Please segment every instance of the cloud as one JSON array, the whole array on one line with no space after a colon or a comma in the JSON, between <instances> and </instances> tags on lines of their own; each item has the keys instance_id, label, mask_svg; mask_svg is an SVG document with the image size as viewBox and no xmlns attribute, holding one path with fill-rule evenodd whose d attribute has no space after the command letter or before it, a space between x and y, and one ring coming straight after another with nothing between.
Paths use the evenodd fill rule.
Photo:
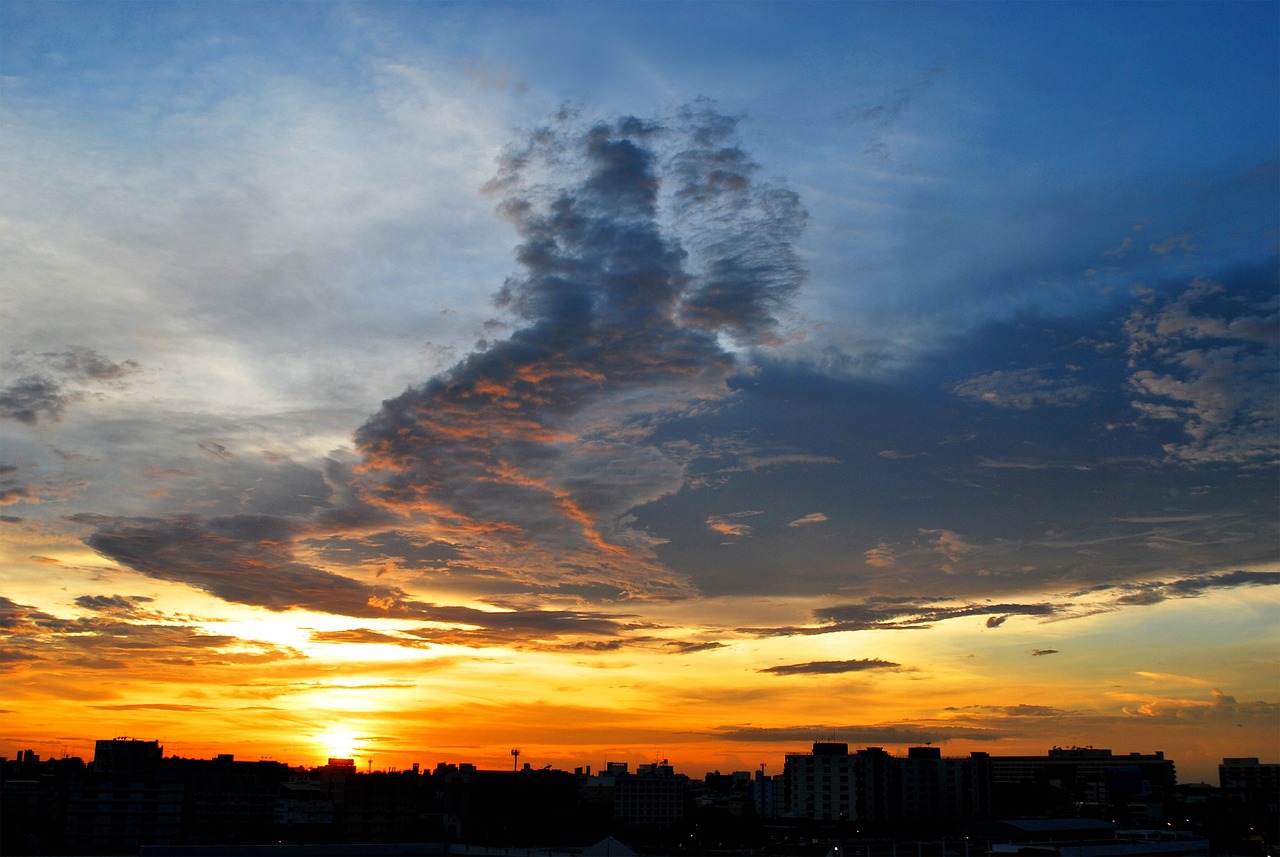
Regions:
<instances>
[{"instance_id":1,"label":"cloud","mask_svg":"<svg viewBox=\"0 0 1280 857\"><path fill-rule=\"evenodd\" d=\"M810 626L791 626L776 628L755 628L741 629L747 633L763 636L809 635L868 630L917 630L927 628L938 622L958 618L995 615L1007 618L1012 615L1050 617L1060 614L1067 605L1039 604L1014 604L1010 603L941 605L909 597L875 597L858 604L846 604L814 610L815 624Z\"/></svg>"},{"instance_id":2,"label":"cloud","mask_svg":"<svg viewBox=\"0 0 1280 857\"><path fill-rule=\"evenodd\" d=\"M22 503L28 503L39 504L39 499L28 486L16 484L10 479L0 480L0 506Z\"/></svg>"},{"instance_id":3,"label":"cloud","mask_svg":"<svg viewBox=\"0 0 1280 857\"><path fill-rule=\"evenodd\" d=\"M230 602L252 605L275 611L302 608L350 616L379 617L413 615L403 592L393 587L375 587L295 560L289 546L302 532L294 521L274 516L249 514L205 519L191 514L169 518L115 518L83 515L76 520L94 525L95 530L84 542L106 557L150 577L182 583Z\"/></svg>"},{"instance_id":4,"label":"cloud","mask_svg":"<svg viewBox=\"0 0 1280 857\"><path fill-rule=\"evenodd\" d=\"M1228 572L1222 572L1178 579L1166 582L1152 582L1132 585L1127 593L1116 598L1116 603L1125 606L1148 606L1160 603L1172 598L1185 598L1198 597L1215 589L1228 589L1246 586L1271 586L1280 585L1280 572L1235 570Z\"/></svg>"},{"instance_id":5,"label":"cloud","mask_svg":"<svg viewBox=\"0 0 1280 857\"><path fill-rule=\"evenodd\" d=\"M673 648L675 654L691 654L723 648L724 644L717 642L709 642L701 643L677 641L667 641L664 646Z\"/></svg>"},{"instance_id":6,"label":"cloud","mask_svg":"<svg viewBox=\"0 0 1280 857\"><path fill-rule=\"evenodd\" d=\"M387 644L415 648L425 648L429 645L421 641L363 628L328 631L312 631L309 638L314 642L327 643Z\"/></svg>"},{"instance_id":7,"label":"cloud","mask_svg":"<svg viewBox=\"0 0 1280 857\"><path fill-rule=\"evenodd\" d=\"M142 704L89 705L88 708L97 710L118 711L164 711L187 712L210 711L220 710L213 707L196 705L167 703L146 703Z\"/></svg>"},{"instance_id":8,"label":"cloud","mask_svg":"<svg viewBox=\"0 0 1280 857\"><path fill-rule=\"evenodd\" d=\"M97 615L69 620L0 595L0 631L4 632L7 644L0 664L6 671L17 671L34 662L49 661L63 666L100 670L131 670L142 676L153 666L164 670L164 665L185 665L268 662L301 658L300 653L287 647L220 634L210 634L197 627L166 621L159 614L143 615L129 608L150 599L86 596L76 601L81 607L98 608Z\"/></svg>"},{"instance_id":9,"label":"cloud","mask_svg":"<svg viewBox=\"0 0 1280 857\"><path fill-rule=\"evenodd\" d=\"M778 453L769 455L755 454L743 454L739 464L721 469L723 473L744 472L750 472L788 465L833 464L838 464L839 460L834 457L799 453Z\"/></svg>"},{"instance_id":10,"label":"cloud","mask_svg":"<svg viewBox=\"0 0 1280 857\"><path fill-rule=\"evenodd\" d=\"M714 515L707 518L706 525L713 531L722 535L734 537L745 537L751 534L751 525L739 523L735 519L761 514L757 511L748 511L746 512L731 513L727 515Z\"/></svg>"},{"instance_id":11,"label":"cloud","mask_svg":"<svg viewBox=\"0 0 1280 857\"><path fill-rule=\"evenodd\" d=\"M823 522L828 520L826 515L820 512L813 512L805 515L798 519L792 521L787 525L790 527L800 527Z\"/></svg>"},{"instance_id":12,"label":"cloud","mask_svg":"<svg viewBox=\"0 0 1280 857\"><path fill-rule=\"evenodd\" d=\"M1280 571L1264 571L1254 572L1242 570L1232 571L1179 579L1166 584L1168 590L1181 596L1190 597L1201 595L1209 590L1245 586L1263 586L1280 585Z\"/></svg>"},{"instance_id":13,"label":"cloud","mask_svg":"<svg viewBox=\"0 0 1280 857\"><path fill-rule=\"evenodd\" d=\"M1275 464L1280 458L1280 415L1275 407L1275 391L1280 385L1280 301L1275 296L1275 273L1240 273L1232 290L1213 280L1198 279L1172 298L1148 293L1126 323L1131 374L1128 383L1135 397L1132 404L1143 420L1176 422L1182 425L1184 440L1164 445L1170 459L1194 465L1225 462Z\"/></svg>"},{"instance_id":14,"label":"cloud","mask_svg":"<svg viewBox=\"0 0 1280 857\"><path fill-rule=\"evenodd\" d=\"M792 191L757 178L757 168L735 141L735 120L699 104L665 124L625 116L610 122L580 123L570 111L507 151L490 189L522 238L516 255L525 272L509 278L497 294L497 305L518 319L510 337L488 343L444 373L384 404L355 434L366 477L361 489L369 502L422 518L444 538L484 547L488 565L542 584L607 584L630 596L687 593L688 586L654 562L652 537L624 524L629 509L675 491L681 484L683 462L670 451L647 445L637 417L663 411L678 412L727 394L725 380L736 364L717 336L751 345L777 341L780 318L804 277L793 242L806 219Z\"/></svg>"},{"instance_id":15,"label":"cloud","mask_svg":"<svg viewBox=\"0 0 1280 857\"><path fill-rule=\"evenodd\" d=\"M293 520L263 515L243 515L204 519L191 515L164 519L82 516L77 519L97 528L84 542L108 558L150 577L185 584L229 602L254 606L277 612L298 609L362 618L425 620L447 626L417 629L376 640L419 648L422 640L479 647L528 644L571 637L616 638L630 632L634 626L619 614L555 610L480 610L468 607L437 605L413 599L397 586L371 585L294 559L293 544L309 532ZM339 632L350 636L349 642L369 642L363 632ZM82 606L106 605L119 603L93 600Z\"/></svg>"},{"instance_id":16,"label":"cloud","mask_svg":"<svg viewBox=\"0 0 1280 857\"><path fill-rule=\"evenodd\" d=\"M130 360L117 363L91 349L80 347L73 347L61 352L48 352L32 355L19 352L9 360L6 369L10 372L35 369L17 378L0 389L0 417L31 425L37 425L42 417L54 423L61 419L67 406L84 398L88 391L81 389L66 389L70 383L103 383L117 380L139 369L138 361Z\"/></svg>"},{"instance_id":17,"label":"cloud","mask_svg":"<svg viewBox=\"0 0 1280 857\"><path fill-rule=\"evenodd\" d=\"M1026 616L1048 621L1068 620L1127 607L1137 607L1160 603L1166 599L1198 597L1214 590L1242 587L1280 585L1280 572L1236 570L1193 576L1162 582L1104 585L1088 590L1056 594L1046 601L1027 603L1005 602L944 602L909 596L874 596L859 602L829 606L813 610L813 624L763 628L741 628L741 632L756 636L804 636L870 630L923 630L940 622L973 617L985 617L984 628L999 628L1013 616ZM1033 655L1056 654L1057 650L1039 649Z\"/></svg>"},{"instance_id":18,"label":"cloud","mask_svg":"<svg viewBox=\"0 0 1280 857\"><path fill-rule=\"evenodd\" d=\"M67 377L84 380L105 381L117 380L141 369L138 361L131 359L115 362L90 348L75 346L60 352L46 352L40 355L44 361Z\"/></svg>"},{"instance_id":19,"label":"cloud","mask_svg":"<svg viewBox=\"0 0 1280 857\"><path fill-rule=\"evenodd\" d=\"M882 543L873 548L867 550L863 555L868 566L881 569L888 568L892 568L896 563L896 557L891 547L882 542Z\"/></svg>"},{"instance_id":20,"label":"cloud","mask_svg":"<svg viewBox=\"0 0 1280 857\"><path fill-rule=\"evenodd\" d=\"M1239 725L1249 721L1269 725L1273 724L1280 715L1280 703L1257 700L1250 702L1239 702L1236 697L1218 688L1212 688L1209 698L1147 698L1133 697L1122 709L1126 716L1150 722L1164 722L1172 724L1219 722Z\"/></svg>"},{"instance_id":21,"label":"cloud","mask_svg":"<svg viewBox=\"0 0 1280 857\"><path fill-rule=\"evenodd\" d=\"M917 93L928 89L936 77L946 70L941 66L934 66L926 70L923 78L912 86L904 86L884 95L878 104L868 107L851 108L840 112L836 117L838 122L858 127L865 136L864 152L880 161L887 161L892 153L891 142L903 115Z\"/></svg>"},{"instance_id":22,"label":"cloud","mask_svg":"<svg viewBox=\"0 0 1280 857\"><path fill-rule=\"evenodd\" d=\"M777 675L821 674L835 674L876 670L897 670L902 667L899 663L869 658L843 661L821 661L777 666L756 670L759 672Z\"/></svg>"},{"instance_id":23,"label":"cloud","mask_svg":"<svg viewBox=\"0 0 1280 857\"><path fill-rule=\"evenodd\" d=\"M0 390L0 417L31 425L37 424L42 417L55 422L60 419L66 406L75 397L64 394L60 385L48 376L30 375L18 379Z\"/></svg>"},{"instance_id":24,"label":"cloud","mask_svg":"<svg viewBox=\"0 0 1280 857\"><path fill-rule=\"evenodd\" d=\"M1092 391L1089 385L1063 377L1053 377L1060 372L1053 367L1042 366L1015 370L1001 370L971 377L955 384L952 389L958 395L1000 407L1027 410L1040 405L1066 407L1078 405L1089 397Z\"/></svg>"},{"instance_id":25,"label":"cloud","mask_svg":"<svg viewBox=\"0 0 1280 857\"><path fill-rule=\"evenodd\" d=\"M1008 717L1043 717L1058 716L1068 713L1060 709L1050 706L1019 704L1018 705L1006 706L999 710Z\"/></svg>"},{"instance_id":26,"label":"cloud","mask_svg":"<svg viewBox=\"0 0 1280 857\"><path fill-rule=\"evenodd\" d=\"M154 598L143 596L125 596L117 595L107 596L103 595L91 596L78 596L75 600L76 605L85 609L101 613L109 613L127 616L137 614L141 605L153 602Z\"/></svg>"},{"instance_id":27,"label":"cloud","mask_svg":"<svg viewBox=\"0 0 1280 857\"><path fill-rule=\"evenodd\" d=\"M1050 718L1078 717L1082 714L1076 711L1066 710L1051 706L1035 705L1022 703L1009 705L971 705L960 708L948 707L946 712L979 712L984 720L988 715L996 715L999 720L1029 718L1035 719Z\"/></svg>"},{"instance_id":28,"label":"cloud","mask_svg":"<svg viewBox=\"0 0 1280 857\"><path fill-rule=\"evenodd\" d=\"M1053 649L1035 649L1031 651L1031 656L1045 656L1059 653L1059 650Z\"/></svg>"},{"instance_id":29,"label":"cloud","mask_svg":"<svg viewBox=\"0 0 1280 857\"><path fill-rule=\"evenodd\" d=\"M709 735L713 737L734 741L793 743L837 740L863 746L873 746L939 743L950 740L984 741L1001 739L1004 735L996 730L963 726L945 726L900 724L818 725L807 725L771 727L737 726L721 726Z\"/></svg>"}]
</instances>

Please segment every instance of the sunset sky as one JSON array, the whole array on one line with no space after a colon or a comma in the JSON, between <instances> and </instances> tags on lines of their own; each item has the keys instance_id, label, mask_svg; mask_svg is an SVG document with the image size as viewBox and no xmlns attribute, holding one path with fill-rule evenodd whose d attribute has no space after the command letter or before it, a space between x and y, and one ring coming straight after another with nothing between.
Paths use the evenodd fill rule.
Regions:
<instances>
[{"instance_id":1,"label":"sunset sky","mask_svg":"<svg viewBox=\"0 0 1280 857\"><path fill-rule=\"evenodd\" d=\"M1078 744L1173 757L1183 781L1212 780L1224 755L1280 760L1280 11L1276 3L391 3L27 3L0 4L0 503L0 754L91 755L95 738L159 739L169 754L319 763L338 755L376 769L446 761L509 769L513 747L535 768L668 760L683 773L782 768L783 755L824 739L898 751L929 740L947 755L1033 753Z\"/></svg>"}]
</instances>

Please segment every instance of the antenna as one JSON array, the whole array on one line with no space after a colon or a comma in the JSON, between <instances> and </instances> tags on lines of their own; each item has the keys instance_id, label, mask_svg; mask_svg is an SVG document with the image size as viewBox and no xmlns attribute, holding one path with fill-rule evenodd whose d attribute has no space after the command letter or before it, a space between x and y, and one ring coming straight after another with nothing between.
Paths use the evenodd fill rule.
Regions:
<instances>
[{"instance_id":1,"label":"antenna","mask_svg":"<svg viewBox=\"0 0 1280 857\"><path fill-rule=\"evenodd\" d=\"M513 758L513 771L518 770L518 758L521 751L517 748L515 748L510 751L510 754Z\"/></svg>"}]
</instances>

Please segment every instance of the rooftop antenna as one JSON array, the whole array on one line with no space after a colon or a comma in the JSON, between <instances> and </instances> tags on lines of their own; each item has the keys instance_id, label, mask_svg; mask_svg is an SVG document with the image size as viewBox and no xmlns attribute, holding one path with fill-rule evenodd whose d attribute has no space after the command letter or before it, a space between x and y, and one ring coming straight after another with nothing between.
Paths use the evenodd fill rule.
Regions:
<instances>
[{"instance_id":1,"label":"rooftop antenna","mask_svg":"<svg viewBox=\"0 0 1280 857\"><path fill-rule=\"evenodd\" d=\"M510 754L513 758L513 771L518 770L518 758L521 751L517 748L515 748L510 751Z\"/></svg>"}]
</instances>

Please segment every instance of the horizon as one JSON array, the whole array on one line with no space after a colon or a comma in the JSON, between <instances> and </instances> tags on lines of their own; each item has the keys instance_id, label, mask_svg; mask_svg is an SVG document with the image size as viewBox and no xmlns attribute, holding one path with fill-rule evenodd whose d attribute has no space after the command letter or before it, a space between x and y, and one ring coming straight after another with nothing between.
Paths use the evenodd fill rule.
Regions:
<instances>
[{"instance_id":1,"label":"horizon","mask_svg":"<svg viewBox=\"0 0 1280 857\"><path fill-rule=\"evenodd\" d=\"M669 765L676 773L699 781L712 774L730 774L745 771L753 775L763 771L765 776L775 777L783 775L783 762L772 765L767 759L753 768L721 769L717 767L706 768L697 777L691 772L696 769L667 758L657 756L639 761L635 758L608 758L600 761L542 765L523 759L526 753L522 749L515 766L481 765L469 759L437 760L429 764L423 759L415 758L408 762L384 762L375 768L373 756L333 756L313 763L269 756L245 758L223 747L206 747L204 753L192 754L182 751L172 752L170 747L161 739L118 736L113 739L93 739L95 743L104 740L154 742L159 745L163 758L210 760L222 755L231 755L234 761L264 761L280 763L292 768L315 768L327 766L336 760L356 762L355 771L379 773L412 771L414 763L419 765L419 774L429 774L439 766L471 764L483 771L553 770L570 773L578 769L596 774L604 773L608 764L620 762L627 764L629 772L634 773L638 766L650 764ZM1051 752L1084 750L1111 753L1110 758L1121 760L1133 756L1151 757L1159 755L1174 764L1179 784L1216 784L1218 771L1215 765L1212 777L1199 776L1194 779L1184 777L1176 757L1161 749L1123 750L1088 745L1066 747L1052 746L1040 751L997 753L987 753L993 757L1047 757ZM37 752L35 747L22 747L9 754L9 744L18 747L22 742L0 739L0 758L19 761L24 751L34 751L41 761L77 758L89 765L94 759L94 751L82 754L71 751L68 744L60 748L57 755ZM834 743L847 745L850 754L867 747L836 739L815 738L805 749L795 748L781 751L783 761L786 755L810 753L816 743ZM935 746L930 743L882 747L891 756L905 758L912 747ZM973 753L987 750L971 749L949 752L944 747L933 747L940 751L942 758L967 758ZM1264 756L1223 756L1219 764L1229 759L1254 758L1262 764L1276 764ZM487 760L501 762L504 756L495 752L479 757ZM387 755L404 758L407 753L388 750ZM512 757L512 748L506 751L507 759Z\"/></svg>"},{"instance_id":2,"label":"horizon","mask_svg":"<svg viewBox=\"0 0 1280 857\"><path fill-rule=\"evenodd\" d=\"M84 747L102 726L198 753L222 745L238 756L500 764L512 748L554 767L667 757L681 769L755 770L822 736L899 751L921 744L1010 755L1075 745L1163 753L1206 781L1224 757L1276 758L1280 731L1280 8L1276 3L80 3L0 2L0 244L7 266L0 288L0 650L2 747Z\"/></svg>"}]
</instances>

